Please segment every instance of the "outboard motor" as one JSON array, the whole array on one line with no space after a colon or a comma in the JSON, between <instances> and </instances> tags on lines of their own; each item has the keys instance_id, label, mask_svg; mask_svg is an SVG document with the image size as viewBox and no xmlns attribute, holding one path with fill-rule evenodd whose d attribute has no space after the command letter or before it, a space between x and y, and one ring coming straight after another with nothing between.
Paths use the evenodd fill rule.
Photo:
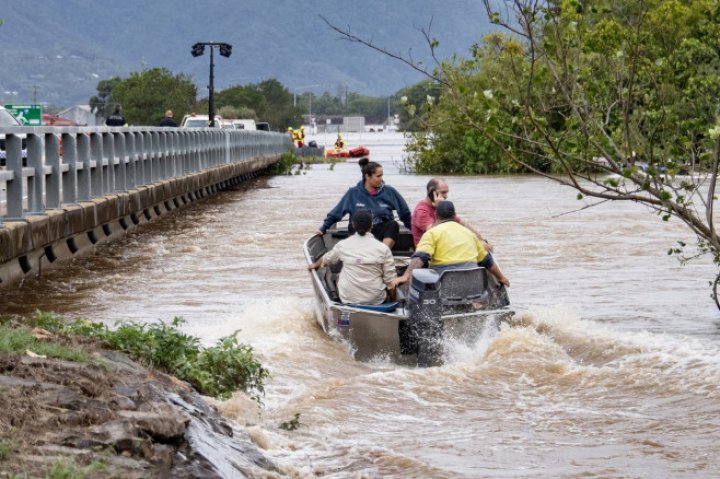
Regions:
<instances>
[{"instance_id":1,"label":"outboard motor","mask_svg":"<svg viewBox=\"0 0 720 479\"><path fill-rule=\"evenodd\" d=\"M419 366L424 367L438 365L442 356L442 323L441 319L442 307L440 299L440 275L432 269L417 269L413 271L407 300L409 313L408 319L400 326L401 352L407 354L417 353Z\"/></svg>"}]
</instances>

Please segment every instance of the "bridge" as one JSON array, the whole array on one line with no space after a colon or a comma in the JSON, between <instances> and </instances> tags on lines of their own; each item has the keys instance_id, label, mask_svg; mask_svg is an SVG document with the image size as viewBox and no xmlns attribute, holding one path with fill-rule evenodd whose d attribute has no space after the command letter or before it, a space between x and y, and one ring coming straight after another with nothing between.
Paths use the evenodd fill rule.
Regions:
<instances>
[{"instance_id":1,"label":"bridge","mask_svg":"<svg viewBox=\"0 0 720 479\"><path fill-rule=\"evenodd\" d=\"M93 250L95 246L116 239L144 223L262 173L279 160L291 147L290 135L271 132L215 129L72 127L15 127L0 129L0 139L5 155L5 166L0 166L0 288L15 284L25 278Z\"/></svg>"}]
</instances>

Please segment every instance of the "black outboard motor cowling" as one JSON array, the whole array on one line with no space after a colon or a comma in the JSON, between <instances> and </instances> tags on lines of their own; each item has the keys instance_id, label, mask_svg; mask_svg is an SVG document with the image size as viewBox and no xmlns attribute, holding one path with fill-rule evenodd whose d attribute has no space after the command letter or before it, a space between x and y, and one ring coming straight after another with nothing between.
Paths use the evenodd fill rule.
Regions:
<instances>
[{"instance_id":1,"label":"black outboard motor cowling","mask_svg":"<svg viewBox=\"0 0 720 479\"><path fill-rule=\"evenodd\" d=\"M417 353L419 366L426 367L440 364L442 355L442 330L443 326L441 321L442 307L440 299L440 275L432 269L417 269L413 271L407 300L409 313L404 329L401 322L401 347L403 354Z\"/></svg>"}]
</instances>

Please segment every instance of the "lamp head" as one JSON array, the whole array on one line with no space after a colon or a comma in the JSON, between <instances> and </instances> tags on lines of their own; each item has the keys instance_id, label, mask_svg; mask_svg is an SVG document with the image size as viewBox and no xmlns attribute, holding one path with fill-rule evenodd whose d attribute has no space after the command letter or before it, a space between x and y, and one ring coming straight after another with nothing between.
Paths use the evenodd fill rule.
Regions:
<instances>
[{"instance_id":1,"label":"lamp head","mask_svg":"<svg viewBox=\"0 0 720 479\"><path fill-rule=\"evenodd\" d=\"M191 53L193 57L197 57L203 55L205 47L205 45L201 43L197 43L192 46Z\"/></svg>"},{"instance_id":2,"label":"lamp head","mask_svg":"<svg viewBox=\"0 0 720 479\"><path fill-rule=\"evenodd\" d=\"M219 51L221 56L228 57L230 57L232 53L232 45L225 43L221 43L219 46Z\"/></svg>"}]
</instances>

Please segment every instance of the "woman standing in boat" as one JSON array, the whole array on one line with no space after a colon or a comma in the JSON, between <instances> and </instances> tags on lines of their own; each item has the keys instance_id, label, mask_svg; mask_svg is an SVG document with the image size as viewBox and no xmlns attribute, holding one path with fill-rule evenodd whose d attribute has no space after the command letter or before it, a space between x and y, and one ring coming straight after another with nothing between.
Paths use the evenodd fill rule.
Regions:
<instances>
[{"instance_id":1,"label":"woman standing in boat","mask_svg":"<svg viewBox=\"0 0 720 479\"><path fill-rule=\"evenodd\" d=\"M372 162L367 158L362 158L359 162L362 173L362 180L348 190L339 202L327 215L317 234L322 235L334 224L341 220L346 214L353 215L357 210L366 209L372 211L373 223L371 232L378 240L382 241L391 249L399 239L399 224L394 220L393 211L397 212L399 218L408 229L411 227L411 213L407 204L401 195L391 186L385 184L383 180L383 167L378 163Z\"/></svg>"}]
</instances>

